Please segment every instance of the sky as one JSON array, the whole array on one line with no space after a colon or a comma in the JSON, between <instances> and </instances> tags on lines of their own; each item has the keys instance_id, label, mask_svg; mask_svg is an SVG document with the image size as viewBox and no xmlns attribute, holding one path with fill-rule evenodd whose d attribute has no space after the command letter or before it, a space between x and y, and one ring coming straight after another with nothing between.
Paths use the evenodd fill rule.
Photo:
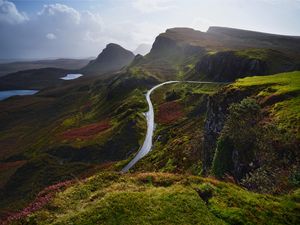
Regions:
<instances>
[{"instance_id":1,"label":"sky","mask_svg":"<svg viewBox=\"0 0 300 225\"><path fill-rule=\"evenodd\" d=\"M141 43L152 44L158 34L164 32L167 28L176 27L190 27L198 30L205 31L211 26L221 26L245 29L279 34L300 36L300 0L0 0L0 59L11 59L66 58L81 58L93 56L97 56L108 43L117 43L130 50L134 50Z\"/></svg>"}]
</instances>

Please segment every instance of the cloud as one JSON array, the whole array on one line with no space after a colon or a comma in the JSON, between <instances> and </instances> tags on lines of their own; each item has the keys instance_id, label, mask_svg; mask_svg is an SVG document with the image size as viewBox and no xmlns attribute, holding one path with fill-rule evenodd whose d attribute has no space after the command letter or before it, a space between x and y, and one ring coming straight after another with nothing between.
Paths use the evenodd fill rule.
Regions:
<instances>
[{"instance_id":1,"label":"cloud","mask_svg":"<svg viewBox=\"0 0 300 225\"><path fill-rule=\"evenodd\" d=\"M23 23L24 22L28 20L28 18L26 14L22 12L19 12L16 7L15 4L6 0L0 0L0 23L17 24Z\"/></svg>"},{"instance_id":2,"label":"cloud","mask_svg":"<svg viewBox=\"0 0 300 225\"><path fill-rule=\"evenodd\" d=\"M60 23L69 24L79 24L81 20L81 15L78 11L73 8L66 5L55 3L57 4L54 4L44 5L43 9L39 12L38 13L39 18L43 20L44 19L51 21L53 23L62 24Z\"/></svg>"},{"instance_id":3,"label":"cloud","mask_svg":"<svg viewBox=\"0 0 300 225\"><path fill-rule=\"evenodd\" d=\"M28 57L32 58L49 57L71 57L96 56L107 44L112 42L117 43L129 49L135 49L138 44L143 43L152 43L156 34L163 31L160 25L158 26L151 23L141 22L132 22L132 20L114 20L108 19L104 21L100 14L85 10L79 11L69 6L61 4L46 4L36 14L31 16L29 20L25 23L21 23L13 26L9 24L0 27L1 34L0 37L0 58L11 58ZM58 39L60 41L53 41Z\"/></svg>"},{"instance_id":4,"label":"cloud","mask_svg":"<svg viewBox=\"0 0 300 225\"><path fill-rule=\"evenodd\" d=\"M171 3L175 0L133 0L132 4L134 8L144 13L149 13L157 11L167 10L174 7L175 6Z\"/></svg>"},{"instance_id":5,"label":"cloud","mask_svg":"<svg viewBox=\"0 0 300 225\"><path fill-rule=\"evenodd\" d=\"M0 58L15 57L30 57L34 58L45 57L45 53L49 57L76 57L97 55L102 48L107 44L104 35L104 27L102 19L99 14L88 11L79 11L66 5L60 4L47 4L49 5L44 5L40 11L28 19L26 23L20 23L19 21L13 26L9 23L3 24L0 28L1 33L0 38ZM49 40L55 40L58 36L60 41L55 41L49 42ZM14 5L16 12L18 11Z\"/></svg>"},{"instance_id":6,"label":"cloud","mask_svg":"<svg viewBox=\"0 0 300 225\"><path fill-rule=\"evenodd\" d=\"M56 35L52 33L48 33L47 35L46 33L46 38L50 40L54 40L57 39Z\"/></svg>"}]
</instances>

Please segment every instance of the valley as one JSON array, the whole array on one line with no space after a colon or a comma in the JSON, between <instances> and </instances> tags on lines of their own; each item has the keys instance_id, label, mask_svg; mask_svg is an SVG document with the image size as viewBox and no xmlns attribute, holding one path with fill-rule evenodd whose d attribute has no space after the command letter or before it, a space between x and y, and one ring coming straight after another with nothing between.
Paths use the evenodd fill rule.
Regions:
<instances>
[{"instance_id":1,"label":"valley","mask_svg":"<svg viewBox=\"0 0 300 225\"><path fill-rule=\"evenodd\" d=\"M117 44L107 44L98 57L79 69L45 68L19 71L0 77L0 91L33 89L40 91L32 95L11 97L0 102L0 216L4 224L292 224L299 223L300 197L300 144L300 37L286 36L230 28L210 27L206 33L189 28L171 28L157 36L149 53L144 56L136 55Z\"/></svg>"}]
</instances>

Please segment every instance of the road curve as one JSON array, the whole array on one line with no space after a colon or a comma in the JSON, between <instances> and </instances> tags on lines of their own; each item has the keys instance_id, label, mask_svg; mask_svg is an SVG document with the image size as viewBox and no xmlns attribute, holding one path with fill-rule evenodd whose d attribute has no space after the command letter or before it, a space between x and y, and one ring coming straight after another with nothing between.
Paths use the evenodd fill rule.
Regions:
<instances>
[{"instance_id":1,"label":"road curve","mask_svg":"<svg viewBox=\"0 0 300 225\"><path fill-rule=\"evenodd\" d=\"M147 131L145 139L143 144L139 151L136 155L121 171L122 172L128 172L128 170L134 166L138 161L151 151L152 145L152 141L154 129L154 112L153 105L151 101L151 93L156 89L162 86L167 84L183 82L186 83L199 83L203 84L208 83L218 83L216 82L210 82L190 81L168 81L157 85L152 88L147 92L146 96L147 104L148 102L149 111L145 113L146 118L147 122Z\"/></svg>"}]
</instances>

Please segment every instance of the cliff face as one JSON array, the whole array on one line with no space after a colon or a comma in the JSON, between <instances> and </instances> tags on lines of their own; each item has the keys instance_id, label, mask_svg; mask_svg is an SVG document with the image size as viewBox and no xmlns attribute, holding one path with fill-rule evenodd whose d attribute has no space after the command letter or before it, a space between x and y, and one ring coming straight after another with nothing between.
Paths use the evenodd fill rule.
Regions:
<instances>
[{"instance_id":1,"label":"cliff face","mask_svg":"<svg viewBox=\"0 0 300 225\"><path fill-rule=\"evenodd\" d=\"M259 191L266 191L274 193L283 191L283 187L287 189L292 185L290 181L299 172L299 110L296 106L299 99L299 72L292 72L273 75L256 77L249 77L241 79L227 86L215 94L209 97L208 102L204 130L202 154L203 170L205 174L212 174L218 178L222 178L227 175L232 176L235 180L252 189Z\"/></svg>"},{"instance_id":2,"label":"cliff face","mask_svg":"<svg viewBox=\"0 0 300 225\"><path fill-rule=\"evenodd\" d=\"M296 70L300 67L293 59L278 51L271 50L267 50L255 49L256 50L233 51L225 51L206 55L196 64L195 68L196 74L207 79L217 81L234 81L235 79L250 76L264 75L291 71Z\"/></svg>"},{"instance_id":3,"label":"cliff face","mask_svg":"<svg viewBox=\"0 0 300 225\"><path fill-rule=\"evenodd\" d=\"M142 68L143 71L146 71L158 79L163 81L166 80L171 80L178 79L178 75L185 73L185 69L187 65L194 65L199 59L201 57L207 53L204 47L195 45L185 40L184 38L187 33L181 33L185 31L194 33L195 31L191 29L170 29L156 37L155 41L153 45L149 54L142 58L138 56L131 65L134 67Z\"/></svg>"},{"instance_id":4,"label":"cliff face","mask_svg":"<svg viewBox=\"0 0 300 225\"><path fill-rule=\"evenodd\" d=\"M231 104L241 101L241 100L250 93L245 92L243 93L238 93L235 91L230 90L228 91L222 91L208 98L206 120L205 119L204 131L203 154L203 170L206 174L211 168L214 156L218 138L224 126L225 121L228 114L228 109Z\"/></svg>"},{"instance_id":5,"label":"cliff face","mask_svg":"<svg viewBox=\"0 0 300 225\"><path fill-rule=\"evenodd\" d=\"M184 58L194 56L200 56L206 53L205 49L201 46L194 45L193 43L188 43L190 42L181 40L181 29L173 29L169 29L171 30L167 30L167 32L160 35L156 38L149 55L150 59L152 57L166 58L164 57L175 58ZM190 31L190 28L185 30Z\"/></svg>"},{"instance_id":6,"label":"cliff face","mask_svg":"<svg viewBox=\"0 0 300 225\"><path fill-rule=\"evenodd\" d=\"M290 71L299 69L300 61L300 37L286 36L227 28L213 27L206 32L202 32L188 28L175 28L169 29L157 36L150 52L142 60L133 62L134 66L142 67L147 72L162 80L183 79L226 81L232 81L238 78L255 75L264 75Z\"/></svg>"},{"instance_id":7,"label":"cliff face","mask_svg":"<svg viewBox=\"0 0 300 225\"><path fill-rule=\"evenodd\" d=\"M259 75L266 74L268 68L266 62L259 59L254 59L243 57L236 56L233 51L228 51L224 52L220 52L212 55L207 55L200 60L197 64L195 68L196 72L200 74L204 74L208 78L212 80L221 81L232 81L237 78L244 77L251 75Z\"/></svg>"}]
</instances>

